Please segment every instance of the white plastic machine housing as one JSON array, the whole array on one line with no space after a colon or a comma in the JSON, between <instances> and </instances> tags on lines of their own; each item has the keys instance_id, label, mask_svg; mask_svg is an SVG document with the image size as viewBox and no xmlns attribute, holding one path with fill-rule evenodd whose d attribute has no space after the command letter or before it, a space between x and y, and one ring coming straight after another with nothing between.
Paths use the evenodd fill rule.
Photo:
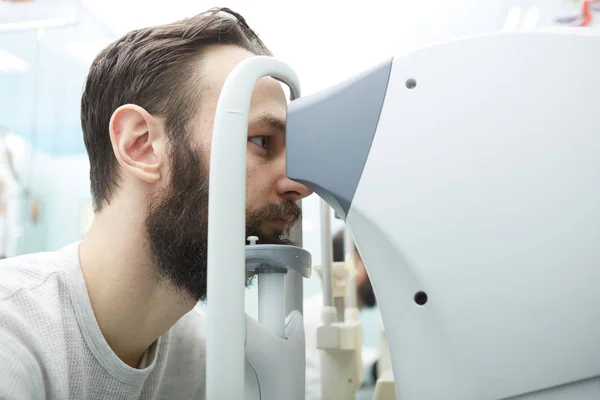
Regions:
<instances>
[{"instance_id":1,"label":"white plastic machine housing","mask_svg":"<svg viewBox=\"0 0 600 400\"><path fill-rule=\"evenodd\" d=\"M438 44L395 58L326 91L292 101L287 111L287 176L308 185L345 219L372 281L389 341L397 400L560 400L600 399L600 38L596 30L562 29L487 34Z\"/></svg>"}]
</instances>

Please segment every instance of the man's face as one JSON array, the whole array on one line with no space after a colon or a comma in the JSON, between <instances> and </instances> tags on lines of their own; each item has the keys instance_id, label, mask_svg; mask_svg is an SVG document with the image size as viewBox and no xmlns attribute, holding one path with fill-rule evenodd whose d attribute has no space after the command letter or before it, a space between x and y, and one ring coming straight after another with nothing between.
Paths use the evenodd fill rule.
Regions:
<instances>
[{"instance_id":1,"label":"man's face","mask_svg":"<svg viewBox=\"0 0 600 400\"><path fill-rule=\"evenodd\" d=\"M172 148L170 181L167 187L149 199L146 229L155 271L160 278L191 297L196 301L206 299L206 290L208 203L208 184L212 130L217 102L223 83L232 68L251 54L239 48L219 46L208 52L203 62L203 85L200 109L192 124L194 128L188 133L189 143L174 143ZM285 177L285 136L284 131L287 102L281 84L271 78L263 78L256 86L250 108L247 154L247 207L246 236L254 235L259 237L259 243L291 243L284 235L298 221L301 213L295 202L309 195L310 191L304 186Z\"/></svg>"}]
</instances>

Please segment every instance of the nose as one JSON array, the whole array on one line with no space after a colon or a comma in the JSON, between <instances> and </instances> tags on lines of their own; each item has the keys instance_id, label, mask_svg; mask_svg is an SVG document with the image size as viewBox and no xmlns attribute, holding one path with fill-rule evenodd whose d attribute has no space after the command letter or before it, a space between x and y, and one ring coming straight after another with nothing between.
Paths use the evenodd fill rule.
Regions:
<instances>
[{"instance_id":1,"label":"nose","mask_svg":"<svg viewBox=\"0 0 600 400\"><path fill-rule=\"evenodd\" d=\"M278 181L276 185L276 189L277 193L282 199L287 200L297 201L307 197L312 194L312 191L306 186L283 175Z\"/></svg>"},{"instance_id":2,"label":"nose","mask_svg":"<svg viewBox=\"0 0 600 400\"><path fill-rule=\"evenodd\" d=\"M275 189L277 194L281 199L286 200L298 201L309 196L313 193L308 187L287 177L285 172L286 166L286 152L284 147L277 160L276 165L277 174L278 178L275 185Z\"/></svg>"}]
</instances>

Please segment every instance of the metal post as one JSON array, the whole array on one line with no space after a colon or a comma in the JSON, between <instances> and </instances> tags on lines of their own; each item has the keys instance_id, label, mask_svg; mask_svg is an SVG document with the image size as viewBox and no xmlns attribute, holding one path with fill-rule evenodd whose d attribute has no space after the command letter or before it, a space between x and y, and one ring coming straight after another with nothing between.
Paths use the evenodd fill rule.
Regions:
<instances>
[{"instance_id":1,"label":"metal post","mask_svg":"<svg viewBox=\"0 0 600 400\"><path fill-rule=\"evenodd\" d=\"M303 313L303 277L295 271L290 269L285 276L284 286L285 288L285 316L289 315L293 310L297 310L301 313ZM303 243L302 236L302 220L300 220L290 233L291 239L296 246L302 247ZM302 202L300 199L297 203L301 210L302 208Z\"/></svg>"},{"instance_id":2,"label":"metal post","mask_svg":"<svg viewBox=\"0 0 600 400\"><path fill-rule=\"evenodd\" d=\"M331 212L329 204L325 200L321 199L320 210L321 214L321 239L322 261L322 270L323 296L324 306L328 307L333 305L332 292L332 258L333 248L331 230L331 223L330 218Z\"/></svg>"}]
</instances>

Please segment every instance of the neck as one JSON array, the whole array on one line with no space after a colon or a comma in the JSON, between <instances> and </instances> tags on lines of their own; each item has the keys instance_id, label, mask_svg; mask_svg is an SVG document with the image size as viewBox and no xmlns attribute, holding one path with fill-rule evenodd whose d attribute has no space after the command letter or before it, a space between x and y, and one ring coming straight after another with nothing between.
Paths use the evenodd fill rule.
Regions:
<instances>
[{"instance_id":1,"label":"neck","mask_svg":"<svg viewBox=\"0 0 600 400\"><path fill-rule=\"evenodd\" d=\"M170 289L164 283L158 282L154 275L145 238L140 236L140 232L144 232L143 215L116 215L111 206L98 215L80 246L80 262L93 310L101 331L110 347L121 360L132 367L137 368L144 354L152 344L184 315L194 307L195 303ZM137 209L132 207L113 207L123 209Z\"/></svg>"}]
</instances>

